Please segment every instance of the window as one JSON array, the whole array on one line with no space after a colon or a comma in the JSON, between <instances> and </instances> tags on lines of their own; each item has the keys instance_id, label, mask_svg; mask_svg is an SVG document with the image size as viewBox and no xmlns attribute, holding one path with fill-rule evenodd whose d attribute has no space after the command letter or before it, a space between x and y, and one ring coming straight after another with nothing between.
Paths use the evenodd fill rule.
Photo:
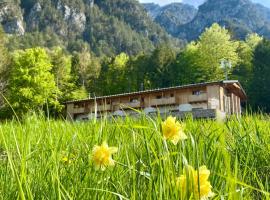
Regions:
<instances>
[{"instance_id":1,"label":"window","mask_svg":"<svg viewBox=\"0 0 270 200\"><path fill-rule=\"evenodd\" d=\"M174 97L174 94L172 93L171 92L170 97Z\"/></svg>"},{"instance_id":2,"label":"window","mask_svg":"<svg viewBox=\"0 0 270 200\"><path fill-rule=\"evenodd\" d=\"M198 90L195 91L194 92L193 90L192 95L197 95L197 96L202 94L202 91Z\"/></svg>"},{"instance_id":3,"label":"window","mask_svg":"<svg viewBox=\"0 0 270 200\"><path fill-rule=\"evenodd\" d=\"M158 99L162 99L162 95L159 95L155 97Z\"/></svg>"},{"instance_id":4,"label":"window","mask_svg":"<svg viewBox=\"0 0 270 200\"><path fill-rule=\"evenodd\" d=\"M130 99L131 104L132 103L136 103L139 102L138 98L134 98Z\"/></svg>"}]
</instances>

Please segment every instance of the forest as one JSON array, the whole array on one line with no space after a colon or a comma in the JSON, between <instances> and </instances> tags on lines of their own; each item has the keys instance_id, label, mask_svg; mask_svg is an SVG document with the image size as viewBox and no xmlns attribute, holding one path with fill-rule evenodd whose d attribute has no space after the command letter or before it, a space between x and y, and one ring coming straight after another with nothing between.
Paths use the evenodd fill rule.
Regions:
<instances>
[{"instance_id":1,"label":"forest","mask_svg":"<svg viewBox=\"0 0 270 200\"><path fill-rule=\"evenodd\" d=\"M31 112L44 112L55 117L63 116L64 112L63 103L69 100L77 99L150 89L226 79L226 73L229 79L239 80L248 95L247 109L258 110L266 112L270 112L270 87L270 41L256 34L249 34L244 41L234 39L229 31L215 23L203 32L197 40L189 43L181 49L177 49L166 43L161 44L151 51L134 54L121 53L110 56L98 55L86 47L79 50L69 51L62 46L22 48L10 50L13 40L1 30L0 37L0 119L7 119L15 116L19 117ZM221 68L222 60L230 61L232 67Z\"/></svg>"}]
</instances>

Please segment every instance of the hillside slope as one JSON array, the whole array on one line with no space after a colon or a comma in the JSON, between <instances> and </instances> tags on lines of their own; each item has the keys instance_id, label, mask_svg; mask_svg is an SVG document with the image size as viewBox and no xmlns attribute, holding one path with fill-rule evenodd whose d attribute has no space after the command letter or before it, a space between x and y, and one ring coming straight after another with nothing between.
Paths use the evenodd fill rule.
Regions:
<instances>
[{"instance_id":1,"label":"hillside slope","mask_svg":"<svg viewBox=\"0 0 270 200\"><path fill-rule=\"evenodd\" d=\"M142 51L149 51L161 43L165 43L177 46L179 42L170 36L148 16L142 5L133 0L95 0L37 0L22 0L19 2L15 0L12 2L0 4L0 21L5 31L10 34L15 34L11 48L23 48L37 45L42 46L51 46L58 45L66 47L70 51L84 48L89 45L94 52L99 55L105 54L110 55L125 52L131 54L136 54Z\"/></svg>"},{"instance_id":2,"label":"hillside slope","mask_svg":"<svg viewBox=\"0 0 270 200\"><path fill-rule=\"evenodd\" d=\"M144 4L144 5L146 9L150 14L156 23L160 24L166 31L172 35L176 35L178 31L179 26L185 24L189 22L195 17L197 13L197 9L191 5L179 3L174 3L161 7L159 5L149 3L151 4Z\"/></svg>"}]
</instances>

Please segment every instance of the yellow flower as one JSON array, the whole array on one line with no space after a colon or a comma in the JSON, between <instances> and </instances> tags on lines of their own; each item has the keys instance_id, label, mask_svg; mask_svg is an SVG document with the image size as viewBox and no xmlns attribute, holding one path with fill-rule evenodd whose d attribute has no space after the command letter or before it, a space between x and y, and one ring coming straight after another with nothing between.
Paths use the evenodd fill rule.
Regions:
<instances>
[{"instance_id":1,"label":"yellow flower","mask_svg":"<svg viewBox=\"0 0 270 200\"><path fill-rule=\"evenodd\" d=\"M183 130L183 127L178 121L177 122L175 117L170 116L163 122L162 123L162 129L163 135L166 140L170 140L175 146L179 141L179 140L183 140L187 139L187 137Z\"/></svg>"},{"instance_id":2,"label":"yellow flower","mask_svg":"<svg viewBox=\"0 0 270 200\"><path fill-rule=\"evenodd\" d=\"M75 155L74 154L63 151L61 157L61 161L66 164L71 164L75 159Z\"/></svg>"},{"instance_id":3,"label":"yellow flower","mask_svg":"<svg viewBox=\"0 0 270 200\"><path fill-rule=\"evenodd\" d=\"M70 164L71 162L71 161L68 157L64 156L62 159L62 162L66 164Z\"/></svg>"},{"instance_id":4,"label":"yellow flower","mask_svg":"<svg viewBox=\"0 0 270 200\"><path fill-rule=\"evenodd\" d=\"M210 198L214 196L214 194L211 189L213 188L208 180L210 173L206 166L201 166L197 172L192 166L187 166L184 170L184 174L180 176L177 180L177 185L181 187L180 188L182 193L182 197L189 199L188 198L190 197L186 197L186 192L189 191L189 193L194 195L197 198L201 199L206 199Z\"/></svg>"},{"instance_id":5,"label":"yellow flower","mask_svg":"<svg viewBox=\"0 0 270 200\"><path fill-rule=\"evenodd\" d=\"M101 169L103 172L108 166L112 166L116 163L115 162L112 158L112 154L116 153L118 150L118 148L114 147L109 147L107 143L105 142L103 142L101 146L99 146L95 145L92 151L92 159L94 164L96 168L97 169Z\"/></svg>"}]
</instances>

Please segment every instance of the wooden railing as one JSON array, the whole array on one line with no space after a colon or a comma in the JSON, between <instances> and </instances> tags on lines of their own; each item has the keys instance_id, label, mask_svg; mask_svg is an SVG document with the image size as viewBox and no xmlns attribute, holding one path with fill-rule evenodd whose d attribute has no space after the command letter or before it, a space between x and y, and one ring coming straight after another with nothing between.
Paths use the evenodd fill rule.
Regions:
<instances>
[{"instance_id":1,"label":"wooden railing","mask_svg":"<svg viewBox=\"0 0 270 200\"><path fill-rule=\"evenodd\" d=\"M77 107L79 108L74 107L73 109L73 113L76 114L84 113L85 112L85 108L83 107Z\"/></svg>"},{"instance_id":2,"label":"wooden railing","mask_svg":"<svg viewBox=\"0 0 270 200\"><path fill-rule=\"evenodd\" d=\"M111 105L109 104L105 104L107 105L101 105L97 106L97 111L99 112L103 111L107 111L111 110Z\"/></svg>"},{"instance_id":3,"label":"wooden railing","mask_svg":"<svg viewBox=\"0 0 270 200\"><path fill-rule=\"evenodd\" d=\"M139 101L137 102L121 103L120 106L120 107L124 109L131 108L137 108L141 107L141 103Z\"/></svg>"},{"instance_id":4,"label":"wooden railing","mask_svg":"<svg viewBox=\"0 0 270 200\"><path fill-rule=\"evenodd\" d=\"M189 101L190 103L195 102L200 102L207 101L207 94L205 93L198 95L190 95L189 97Z\"/></svg>"},{"instance_id":5,"label":"wooden railing","mask_svg":"<svg viewBox=\"0 0 270 200\"><path fill-rule=\"evenodd\" d=\"M171 97L169 98L154 99L151 100L151 104L152 106L163 105L170 105L175 104L175 97Z\"/></svg>"}]
</instances>

